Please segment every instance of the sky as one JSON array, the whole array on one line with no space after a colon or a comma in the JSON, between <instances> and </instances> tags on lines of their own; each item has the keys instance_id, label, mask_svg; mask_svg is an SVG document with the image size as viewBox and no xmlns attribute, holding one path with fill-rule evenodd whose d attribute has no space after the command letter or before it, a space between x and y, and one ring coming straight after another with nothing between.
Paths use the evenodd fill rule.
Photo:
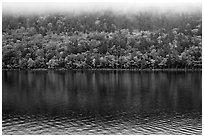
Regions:
<instances>
[{"instance_id":1,"label":"sky","mask_svg":"<svg viewBox=\"0 0 204 137\"><path fill-rule=\"evenodd\" d=\"M168 11L177 12L191 12L196 10L200 10L201 12L202 6L201 1L199 0L173 0L169 1L151 0L133 0L135 1L128 0L116 1L112 0L106 1L108 0L100 0L96 2L96 0L95 1L95 2L88 0L83 1L79 0L71 1L72 0L67 0L66 2L59 0L46 1L46 2L41 0L41 1L36 0L27 2L29 0L25 1L16 2L14 1L8 1L10 0L5 1L3 0L2 7L2 11L4 15L4 13L19 14L40 14L54 12L71 12L76 13L89 12L105 10L112 10L116 12L117 13L125 13L143 11L155 11L164 12Z\"/></svg>"}]
</instances>

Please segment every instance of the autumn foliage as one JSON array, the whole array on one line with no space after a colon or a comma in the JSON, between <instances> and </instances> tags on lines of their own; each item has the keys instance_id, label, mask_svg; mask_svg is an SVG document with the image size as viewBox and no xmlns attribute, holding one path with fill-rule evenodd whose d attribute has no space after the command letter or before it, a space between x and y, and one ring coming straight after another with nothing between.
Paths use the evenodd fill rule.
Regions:
<instances>
[{"instance_id":1,"label":"autumn foliage","mask_svg":"<svg viewBox=\"0 0 204 137\"><path fill-rule=\"evenodd\" d=\"M53 15L19 16L3 15L2 24L2 68L11 69L57 68L76 69L99 68L120 68L133 69L158 68L162 69L177 68L187 68L194 69L201 68L202 60L202 25L201 14L196 13L192 14L178 14L174 13L167 15L163 14L159 15L152 15L148 13L144 13L133 15L115 15L110 12L105 12L102 14L82 14L77 16L53 14Z\"/></svg>"}]
</instances>

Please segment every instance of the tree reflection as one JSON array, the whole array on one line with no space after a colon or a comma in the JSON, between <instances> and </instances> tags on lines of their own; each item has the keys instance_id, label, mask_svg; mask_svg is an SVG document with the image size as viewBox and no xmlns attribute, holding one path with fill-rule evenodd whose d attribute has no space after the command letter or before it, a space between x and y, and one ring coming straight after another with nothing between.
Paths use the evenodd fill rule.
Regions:
<instances>
[{"instance_id":1,"label":"tree reflection","mask_svg":"<svg viewBox=\"0 0 204 137\"><path fill-rule=\"evenodd\" d=\"M180 111L197 110L201 111L201 107L202 99L201 95L202 87L202 76L200 72L142 72L120 71L116 72L112 71L75 71L77 72L62 71L3 71L2 76L3 76L2 83L3 94L2 98L3 102L3 112L45 112L68 111L73 109L97 111L111 111L115 110L142 111L167 110Z\"/></svg>"}]
</instances>

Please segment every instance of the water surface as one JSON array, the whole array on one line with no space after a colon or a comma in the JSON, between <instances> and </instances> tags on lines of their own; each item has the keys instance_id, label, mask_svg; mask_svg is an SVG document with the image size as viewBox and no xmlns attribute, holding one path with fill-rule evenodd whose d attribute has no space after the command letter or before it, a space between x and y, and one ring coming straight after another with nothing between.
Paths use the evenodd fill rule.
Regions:
<instances>
[{"instance_id":1,"label":"water surface","mask_svg":"<svg viewBox=\"0 0 204 137\"><path fill-rule=\"evenodd\" d=\"M146 72L124 71L47 71L2 71L2 102L3 100L2 130L3 134L201 134L202 130L202 72Z\"/></svg>"}]
</instances>

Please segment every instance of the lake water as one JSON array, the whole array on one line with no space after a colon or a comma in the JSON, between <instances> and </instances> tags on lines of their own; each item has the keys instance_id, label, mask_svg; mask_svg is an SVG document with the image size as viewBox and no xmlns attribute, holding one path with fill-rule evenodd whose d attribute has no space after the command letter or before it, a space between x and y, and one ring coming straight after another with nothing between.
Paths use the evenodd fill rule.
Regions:
<instances>
[{"instance_id":1,"label":"lake water","mask_svg":"<svg viewBox=\"0 0 204 137\"><path fill-rule=\"evenodd\" d=\"M5 134L202 134L202 72L146 72L124 71L72 71L2 71L2 105L3 109L2 120L2 133Z\"/></svg>"}]
</instances>

